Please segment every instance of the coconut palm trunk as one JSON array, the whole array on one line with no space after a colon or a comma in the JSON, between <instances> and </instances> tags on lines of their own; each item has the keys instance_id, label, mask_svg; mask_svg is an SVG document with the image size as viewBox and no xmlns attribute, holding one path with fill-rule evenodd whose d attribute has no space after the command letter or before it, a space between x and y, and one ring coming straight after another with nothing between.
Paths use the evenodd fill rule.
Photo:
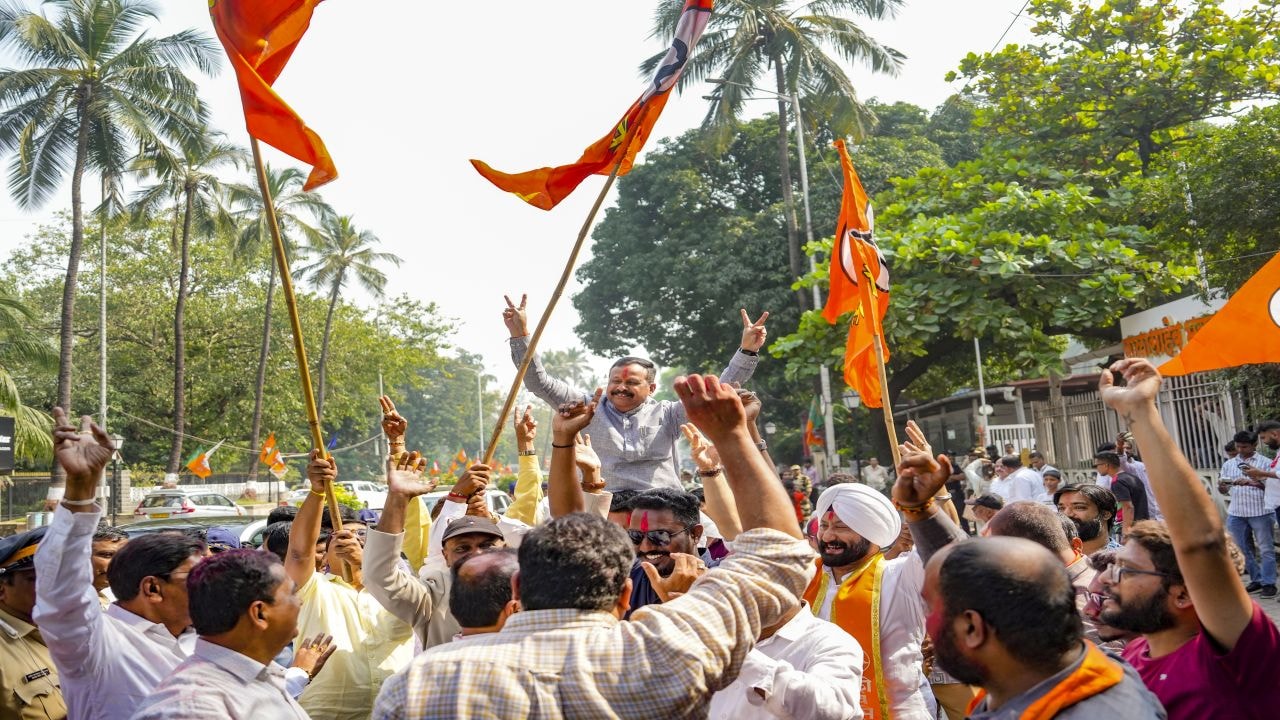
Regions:
<instances>
[{"instance_id":1,"label":"coconut palm trunk","mask_svg":"<svg viewBox=\"0 0 1280 720\"><path fill-rule=\"evenodd\" d=\"M780 54L775 54L773 60L777 92L778 158L788 245L789 264L793 278L799 280L804 274L804 254L801 246L791 177L788 132L788 115L789 95L785 79L784 64ZM804 289L796 289L794 293L801 313L809 309L810 299Z\"/></svg>"},{"instance_id":2,"label":"coconut palm trunk","mask_svg":"<svg viewBox=\"0 0 1280 720\"><path fill-rule=\"evenodd\" d=\"M173 434L166 473L177 473L181 465L185 427L185 308L187 299L190 262L190 245L191 229L194 206L195 188L188 185L184 190L184 205L180 247L180 273L174 315L174 377L173 400Z\"/></svg>"},{"instance_id":3,"label":"coconut palm trunk","mask_svg":"<svg viewBox=\"0 0 1280 720\"><path fill-rule=\"evenodd\" d=\"M327 363L332 325L341 286L341 280L334 283L330 295L322 341L322 347L318 370L318 400L317 405L318 413L322 418L327 388L326 377Z\"/></svg>"},{"instance_id":4,"label":"coconut palm trunk","mask_svg":"<svg viewBox=\"0 0 1280 720\"><path fill-rule=\"evenodd\" d=\"M256 449L260 447L260 442L267 363L269 355L274 293L274 287L276 283L276 264L273 260L270 266L264 313L262 336L256 376L254 409L251 424L250 447ZM259 465L256 460L250 464L249 483L257 482Z\"/></svg>"}]
</instances>

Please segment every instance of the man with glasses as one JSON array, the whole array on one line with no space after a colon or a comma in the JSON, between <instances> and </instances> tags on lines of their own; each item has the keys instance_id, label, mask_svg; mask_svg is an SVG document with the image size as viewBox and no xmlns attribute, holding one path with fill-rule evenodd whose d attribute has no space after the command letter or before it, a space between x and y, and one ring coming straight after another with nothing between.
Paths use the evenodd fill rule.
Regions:
<instances>
[{"instance_id":1,"label":"man with glasses","mask_svg":"<svg viewBox=\"0 0 1280 720\"><path fill-rule=\"evenodd\" d=\"M70 718L116 720L129 717L162 680L193 651L195 639L188 610L187 577L206 552L203 541L183 534L168 532L143 535L125 544L109 563L108 580L116 600L104 613L93 585L92 540L103 511L95 499L101 472L115 451L107 434L85 415L80 430L69 423L64 409L53 409L55 459L67 474L66 490L34 559L38 579L33 617L55 663Z\"/></svg>"},{"instance_id":2,"label":"man with glasses","mask_svg":"<svg viewBox=\"0 0 1280 720\"><path fill-rule=\"evenodd\" d=\"M631 604L632 612L646 605L659 603L665 600L655 587L663 585L657 578L671 578L678 565L697 574L707 567L705 559L699 557L698 541L704 531L700 521L699 504L696 496L679 490L667 488L655 488L636 495L632 498L628 534L636 551L636 558L630 574L633 585Z\"/></svg>"},{"instance_id":3,"label":"man with glasses","mask_svg":"<svg viewBox=\"0 0 1280 720\"><path fill-rule=\"evenodd\" d=\"M1230 556L1220 515L1196 474L1167 431L1155 403L1162 378L1147 360L1126 358L1101 375L1100 390L1103 401L1120 415L1147 453L1146 462L1165 516L1164 523L1149 521L1135 524L1106 581L1101 619L1110 626L1143 634L1127 645L1124 656L1165 706L1171 720L1186 718L1271 718L1280 704L1280 668L1274 660L1280 653L1280 631L1246 592ZM1117 386L1112 372L1123 375L1124 385Z\"/></svg>"}]
</instances>

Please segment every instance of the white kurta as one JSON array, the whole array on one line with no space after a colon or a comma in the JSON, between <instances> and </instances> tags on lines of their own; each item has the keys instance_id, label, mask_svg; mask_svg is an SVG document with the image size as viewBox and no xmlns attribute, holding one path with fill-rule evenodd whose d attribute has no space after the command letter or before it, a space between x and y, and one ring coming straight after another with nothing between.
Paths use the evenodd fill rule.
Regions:
<instances>
[{"instance_id":1,"label":"white kurta","mask_svg":"<svg viewBox=\"0 0 1280 720\"><path fill-rule=\"evenodd\" d=\"M920 689L925 680L923 675L921 646L925 633L924 623L927 610L922 595L925 567L915 550L886 562L883 575L880 612L882 673L889 692L889 708L894 720L932 720L934 716L929 710ZM835 586L831 585L817 614L819 618L830 621L832 601L836 595ZM872 682L876 681L874 670L866 668L863 675ZM868 654L872 648L863 648Z\"/></svg>"}]
</instances>

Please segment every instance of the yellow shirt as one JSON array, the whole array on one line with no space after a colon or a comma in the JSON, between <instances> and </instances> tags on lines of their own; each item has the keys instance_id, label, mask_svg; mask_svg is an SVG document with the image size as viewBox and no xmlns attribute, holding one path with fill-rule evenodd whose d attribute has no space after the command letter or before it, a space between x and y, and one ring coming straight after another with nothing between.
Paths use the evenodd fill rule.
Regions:
<instances>
[{"instance_id":1,"label":"yellow shirt","mask_svg":"<svg viewBox=\"0 0 1280 720\"><path fill-rule=\"evenodd\" d=\"M311 637L322 632L332 635L336 650L324 667L299 698L299 702L313 720L364 720L368 718L383 681L409 664L413 656L413 632L411 627L384 610L366 591L357 591L339 579L315 573L297 592L302 605L298 620L299 638Z\"/></svg>"},{"instance_id":2,"label":"yellow shirt","mask_svg":"<svg viewBox=\"0 0 1280 720\"><path fill-rule=\"evenodd\" d=\"M67 717L67 708L61 692L57 671L52 661L49 651L36 627L0 609L0 693L0 718L12 718L16 720L60 720Z\"/></svg>"}]
</instances>

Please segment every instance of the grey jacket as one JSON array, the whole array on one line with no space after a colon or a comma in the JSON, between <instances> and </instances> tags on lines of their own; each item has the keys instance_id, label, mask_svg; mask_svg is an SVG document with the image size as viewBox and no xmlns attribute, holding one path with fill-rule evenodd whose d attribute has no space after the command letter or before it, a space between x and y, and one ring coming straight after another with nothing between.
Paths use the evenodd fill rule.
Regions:
<instances>
[{"instance_id":1,"label":"grey jacket","mask_svg":"<svg viewBox=\"0 0 1280 720\"><path fill-rule=\"evenodd\" d=\"M460 626L449 611L450 571L443 564L426 569L421 580L398 566L404 533L394 535L370 530L366 539L363 570L366 591L389 613L411 626L425 649L451 641L460 631Z\"/></svg>"},{"instance_id":2,"label":"grey jacket","mask_svg":"<svg viewBox=\"0 0 1280 720\"><path fill-rule=\"evenodd\" d=\"M593 448L601 460L603 478L612 492L622 489L641 491L653 487L680 488L676 449L676 443L682 437L680 427L688 419L680 402L649 400L627 414L616 410L605 396L585 433L590 435ZM524 378L525 387L536 396L554 407L565 403L589 400L593 393L570 385L547 374L539 358L535 356ZM720 377L723 382L747 382L753 374L760 358L736 351ZM512 361L519 367L527 348L527 337L510 338Z\"/></svg>"}]
</instances>

